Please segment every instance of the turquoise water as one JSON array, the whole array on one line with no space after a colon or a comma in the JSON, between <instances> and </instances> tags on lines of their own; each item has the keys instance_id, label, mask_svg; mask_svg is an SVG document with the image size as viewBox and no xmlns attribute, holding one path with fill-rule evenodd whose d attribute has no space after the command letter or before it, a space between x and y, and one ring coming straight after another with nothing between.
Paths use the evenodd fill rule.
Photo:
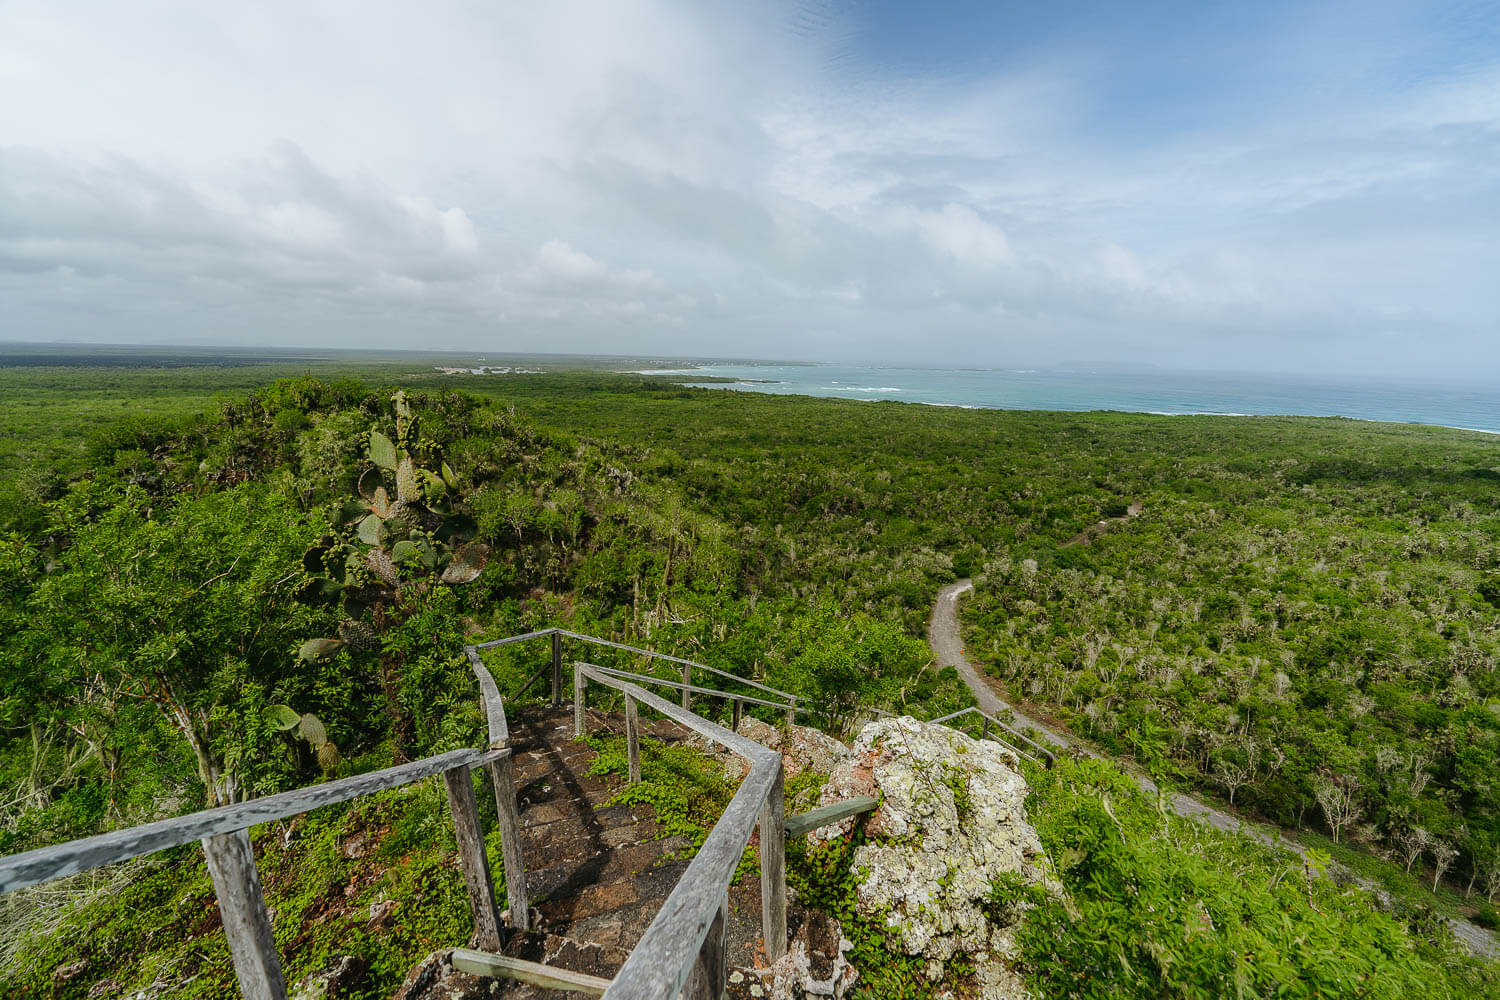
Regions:
<instances>
[{"instance_id":1,"label":"turquoise water","mask_svg":"<svg viewBox=\"0 0 1500 1000\"><path fill-rule=\"evenodd\" d=\"M1500 433L1500 387L1489 384L1150 371L1035 369L950 369L837 365L712 364L683 373L748 380L734 383L699 383L685 377L684 384L723 389L869 400L890 400L961 407L1056 410L1112 410L1169 414L1190 414L1343 416L1357 419L1432 424Z\"/></svg>"}]
</instances>

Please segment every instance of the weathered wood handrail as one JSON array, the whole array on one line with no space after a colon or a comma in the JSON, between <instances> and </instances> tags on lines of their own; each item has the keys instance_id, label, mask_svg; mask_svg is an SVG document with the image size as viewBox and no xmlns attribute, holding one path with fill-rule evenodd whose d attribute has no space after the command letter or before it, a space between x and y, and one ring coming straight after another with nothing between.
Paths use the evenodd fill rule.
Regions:
<instances>
[{"instance_id":1,"label":"weathered wood handrail","mask_svg":"<svg viewBox=\"0 0 1500 1000\"><path fill-rule=\"evenodd\" d=\"M0 858L0 894L90 869L133 859L214 836L238 832L258 824L291 817L324 806L344 802L377 791L393 788L459 768L470 768L483 762L489 755L481 749L461 749L411 763L211 809Z\"/></svg>"},{"instance_id":2,"label":"weathered wood handrail","mask_svg":"<svg viewBox=\"0 0 1500 1000\"><path fill-rule=\"evenodd\" d=\"M870 796L855 796L848 799L817 808L787 819L784 828L786 839L795 839L805 836L813 830L838 822L849 817L874 810L878 804L877 798Z\"/></svg>"},{"instance_id":3,"label":"weathered wood handrail","mask_svg":"<svg viewBox=\"0 0 1500 1000\"><path fill-rule=\"evenodd\" d=\"M614 668L596 666L595 668L618 678L640 683L647 683L657 685L684 692L734 700L738 702L763 706L788 711L795 709L793 704L772 701L751 696L729 693L719 690L639 674Z\"/></svg>"},{"instance_id":4,"label":"weathered wood handrail","mask_svg":"<svg viewBox=\"0 0 1500 1000\"><path fill-rule=\"evenodd\" d=\"M610 984L610 980L595 976L502 955L466 949L453 949L451 961L455 969L474 975L512 979L546 989L573 991L597 995L603 995Z\"/></svg>"},{"instance_id":5,"label":"weathered wood handrail","mask_svg":"<svg viewBox=\"0 0 1500 1000\"><path fill-rule=\"evenodd\" d=\"M465 652L480 687L482 704L485 711L490 744L493 749L509 746L509 732L502 699L495 681L473 646L466 648Z\"/></svg>"},{"instance_id":6,"label":"weathered wood handrail","mask_svg":"<svg viewBox=\"0 0 1500 1000\"><path fill-rule=\"evenodd\" d=\"M7 892L96 867L140 857L198 840L206 857L242 996L250 1000L285 1000L287 993L248 833L250 827L438 775L444 778L453 817L461 867L468 888L478 944L499 949L498 921L470 775L472 767L509 757L509 750L461 749L364 775L350 777L40 849L0 859L0 892Z\"/></svg>"},{"instance_id":7,"label":"weathered wood handrail","mask_svg":"<svg viewBox=\"0 0 1500 1000\"><path fill-rule=\"evenodd\" d=\"M498 825L501 836L503 865L506 878L507 903L513 929L524 930L529 929L529 909L520 818L514 775L514 768L507 720L498 687L475 646L466 647L465 652L480 687L482 701L486 714L490 744L494 752L485 763L496 805ZM485 910L484 900L474 896L477 887L469 885L477 928L481 921L481 912ZM482 841L478 856L483 860ZM498 935L493 948L499 949ZM533 638L534 634L518 638Z\"/></svg>"},{"instance_id":8,"label":"weathered wood handrail","mask_svg":"<svg viewBox=\"0 0 1500 1000\"><path fill-rule=\"evenodd\" d=\"M797 697L790 693L716 667L679 657L557 627L553 627L471 645L465 649L471 651L490 649L549 636L553 638L554 654L554 678L558 675L561 661L558 641L565 637L596 645L612 648L701 670L782 698L796 705ZM554 705L558 703L556 699L560 695L561 685L558 679L554 692ZM797 711L809 711L798 706Z\"/></svg>"},{"instance_id":9,"label":"weathered wood handrail","mask_svg":"<svg viewBox=\"0 0 1500 1000\"><path fill-rule=\"evenodd\" d=\"M643 704L751 761L751 769L688 867L604 994L606 1000L667 1000L685 989L686 1000L717 999L726 986L724 936L728 886L757 822L760 826L763 936L768 958L775 962L787 948L784 825L784 772L781 754L703 718L594 665L575 661L575 729L582 736L586 723L586 686L591 681L621 692L632 703Z\"/></svg>"},{"instance_id":10,"label":"weathered wood handrail","mask_svg":"<svg viewBox=\"0 0 1500 1000\"><path fill-rule=\"evenodd\" d=\"M932 720L933 724L942 724L969 714L977 714L985 721L984 732L985 738L992 738L1006 746L1018 755L1049 768L1055 765L1056 757L1054 752L1011 726L978 708L972 706ZM1007 740L989 736L988 728L991 723L1022 741L1032 746L1042 755L1042 760L1010 744Z\"/></svg>"},{"instance_id":11,"label":"weathered wood handrail","mask_svg":"<svg viewBox=\"0 0 1500 1000\"><path fill-rule=\"evenodd\" d=\"M575 728L581 736L586 722L587 685L591 680L625 695L630 781L640 781L638 705L645 705L747 759L752 766L731 801L614 980L603 989L606 1000L669 1000L685 989L688 1000L720 997L726 985L727 890L756 824L761 829L762 917L767 956L774 962L786 952L785 839L871 807L874 803L855 798L785 821L782 756L737 732L745 703L786 711L788 724L802 707L794 695L704 664L554 627L464 647L481 692L488 733L488 749L462 749L393 767L11 856L0 859L0 893L199 841L208 860L242 994L248 1000L285 1000L286 991L248 835L250 827L438 775L443 776L474 922L474 940L482 949L499 950L501 929L470 772L482 766L490 776L499 818L511 927L525 930L529 920L520 823L509 730L502 695L478 651L545 637L551 638L552 704L562 703L562 639L571 638L682 665L682 682L574 661ZM687 706L692 693L731 699L734 727L728 730L693 713ZM779 701L693 685L695 668L786 700ZM1053 752L995 718L972 707L934 721L945 722L973 712L1010 733L1039 750L1051 767ZM637 681L681 691L683 704L677 706L637 685ZM596 991L604 981L596 980L580 988ZM545 666L525 686L547 673Z\"/></svg>"}]
</instances>

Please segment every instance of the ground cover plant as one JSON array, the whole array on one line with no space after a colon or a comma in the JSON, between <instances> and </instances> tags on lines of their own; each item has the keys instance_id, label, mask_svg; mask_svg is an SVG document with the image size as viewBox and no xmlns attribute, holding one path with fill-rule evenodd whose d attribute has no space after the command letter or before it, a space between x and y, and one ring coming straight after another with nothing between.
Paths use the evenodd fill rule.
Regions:
<instances>
[{"instance_id":1,"label":"ground cover plant","mask_svg":"<svg viewBox=\"0 0 1500 1000\"><path fill-rule=\"evenodd\" d=\"M1028 812L1067 892L1064 900L997 885L997 904L1030 906L1020 936L1028 984L1037 996L1050 998L1271 996L1377 998L1485 996L1500 995L1500 973L1459 949L1431 909L1400 907L1384 913L1369 893L1317 870L1327 857L1300 866L1288 854L1171 814L1146 795L1117 767L1097 761L1064 761L1051 771L1034 771Z\"/></svg>"},{"instance_id":2,"label":"ground cover plant","mask_svg":"<svg viewBox=\"0 0 1500 1000\"><path fill-rule=\"evenodd\" d=\"M275 937L288 981L294 984L324 973L334 974L333 995L359 1000L388 998L413 964L432 951L466 940L472 927L469 906L456 856L446 800L434 780L257 828L252 834ZM186 846L135 867L107 892L79 893L80 901L39 922L10 943L11 959L0 971L0 997L76 1000L102 995L128 995L148 988L153 996L198 1000L234 1000L240 995L220 921L217 903L201 852ZM25 927L39 898L41 886L10 900L0 912ZM498 833L491 833L487 845L498 894L505 892Z\"/></svg>"}]
</instances>

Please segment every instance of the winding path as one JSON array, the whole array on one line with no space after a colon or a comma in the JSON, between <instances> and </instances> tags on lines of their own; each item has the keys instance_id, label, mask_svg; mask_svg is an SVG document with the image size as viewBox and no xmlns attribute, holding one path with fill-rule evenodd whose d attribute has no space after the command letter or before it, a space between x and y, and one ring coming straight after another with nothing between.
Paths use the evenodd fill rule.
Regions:
<instances>
[{"instance_id":1,"label":"winding path","mask_svg":"<svg viewBox=\"0 0 1500 1000\"><path fill-rule=\"evenodd\" d=\"M974 589L971 579L963 579L942 589L938 594L928 626L928 640L940 666L953 666L974 695L981 710L991 714L1009 711L1018 730L1032 730L1040 742L1051 742L1072 752L1098 759L1105 757L1057 727L1028 716L1003 698L996 682L977 669L964 655L957 615L958 597ZM1172 809L1181 816L1200 818L1219 830L1242 833L1264 844L1288 850L1306 860L1306 849L1274 828L1252 824L1189 795L1174 792L1169 795ZM1457 938L1477 954L1495 960L1500 960L1500 942L1486 930L1466 920L1447 918ZM1115 761L1133 776L1143 790L1155 795L1157 787L1150 778L1133 770L1125 762ZM1356 881L1370 889L1377 889L1374 883L1356 876Z\"/></svg>"}]
</instances>

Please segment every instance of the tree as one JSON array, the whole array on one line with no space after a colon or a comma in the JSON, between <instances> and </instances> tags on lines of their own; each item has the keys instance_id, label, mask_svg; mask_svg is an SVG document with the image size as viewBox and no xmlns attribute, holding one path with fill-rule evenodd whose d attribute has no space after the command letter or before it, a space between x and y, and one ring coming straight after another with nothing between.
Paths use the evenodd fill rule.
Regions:
<instances>
[{"instance_id":1,"label":"tree","mask_svg":"<svg viewBox=\"0 0 1500 1000\"><path fill-rule=\"evenodd\" d=\"M1435 840L1432 847L1434 859L1434 868L1433 891L1435 892L1442 877L1451 866L1458 854L1458 850L1452 845L1442 841Z\"/></svg>"},{"instance_id":2,"label":"tree","mask_svg":"<svg viewBox=\"0 0 1500 1000\"><path fill-rule=\"evenodd\" d=\"M1359 818L1362 812L1357 795L1359 786L1357 780L1351 775L1326 775L1319 778L1314 787L1315 795L1333 835L1334 842L1338 843L1341 830Z\"/></svg>"},{"instance_id":3,"label":"tree","mask_svg":"<svg viewBox=\"0 0 1500 1000\"><path fill-rule=\"evenodd\" d=\"M1259 753L1259 745L1253 740L1246 740L1243 745L1238 759L1227 753L1221 753L1215 760L1215 771L1220 782L1228 791L1230 805L1234 803L1238 788L1254 780L1257 769Z\"/></svg>"},{"instance_id":4,"label":"tree","mask_svg":"<svg viewBox=\"0 0 1500 1000\"><path fill-rule=\"evenodd\" d=\"M1405 862L1405 871L1410 872L1415 862L1428 847L1431 842L1431 837L1427 830L1419 826L1413 826L1398 831L1393 838L1401 855Z\"/></svg>"},{"instance_id":5,"label":"tree","mask_svg":"<svg viewBox=\"0 0 1500 1000\"><path fill-rule=\"evenodd\" d=\"M413 745L413 721L405 686L408 651L382 641L420 611L434 587L471 583L478 578L488 558L489 547L471 539L470 518L454 516L453 503L459 484L457 474L437 457L437 444L421 437L418 419L401 391L394 394L395 440L374 428L367 434L369 464L359 480L359 498L344 503L342 532L326 534L303 554L302 564L308 575L298 592L309 604L337 603L343 612L336 637L311 638L299 646L299 657L308 662L328 660L346 647L353 653L376 653L379 658L380 675L398 763L408 759ZM437 461L440 474L423 466Z\"/></svg>"},{"instance_id":6,"label":"tree","mask_svg":"<svg viewBox=\"0 0 1500 1000\"><path fill-rule=\"evenodd\" d=\"M146 702L190 750L208 804L235 802L246 795L240 755L230 748L255 734L234 731L235 708L252 678L260 689L286 674L295 637L318 617L293 601L299 554L319 529L318 521L262 485L247 484L176 502L152 497L134 487L87 486L65 502L59 518L71 529L71 543L30 599L30 644L41 656L39 684L64 702L61 709L86 741L99 743L106 760L120 749L105 742L130 730L117 717L122 699ZM135 733L131 753L137 766L151 767L150 733ZM74 517L86 507L90 517Z\"/></svg>"}]
</instances>

